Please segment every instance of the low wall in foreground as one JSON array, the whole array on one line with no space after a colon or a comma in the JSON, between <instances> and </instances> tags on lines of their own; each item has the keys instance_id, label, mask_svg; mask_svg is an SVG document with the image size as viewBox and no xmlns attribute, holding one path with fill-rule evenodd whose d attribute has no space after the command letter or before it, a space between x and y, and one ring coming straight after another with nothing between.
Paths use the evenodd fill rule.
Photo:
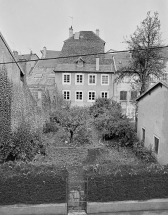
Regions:
<instances>
[{"instance_id":1,"label":"low wall in foreground","mask_svg":"<svg viewBox=\"0 0 168 215\"><path fill-rule=\"evenodd\" d=\"M92 202L88 202L87 205L87 214L92 215L115 215L113 214L120 215L148 215L157 214L164 215L168 214L168 199L153 199L155 200L141 201L130 201L110 202L102 203Z\"/></svg>"}]
</instances>

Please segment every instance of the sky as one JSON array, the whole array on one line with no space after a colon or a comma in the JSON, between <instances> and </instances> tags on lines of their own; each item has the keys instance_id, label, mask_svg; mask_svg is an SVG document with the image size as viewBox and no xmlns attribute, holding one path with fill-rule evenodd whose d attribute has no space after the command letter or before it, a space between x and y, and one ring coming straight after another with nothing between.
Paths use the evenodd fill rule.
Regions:
<instances>
[{"instance_id":1,"label":"sky","mask_svg":"<svg viewBox=\"0 0 168 215\"><path fill-rule=\"evenodd\" d=\"M127 44L123 43L125 36L129 37L146 17L148 11L151 11L152 15L156 10L159 14L159 18L161 22L162 39L163 39L166 46L168 43L168 0L0 0L0 30L11 49L19 52L19 54L27 54L31 51L41 57L41 51L44 46L49 50L61 51L63 45L63 41L69 37L69 27L72 25L74 32L85 31L91 31L96 32L96 28L100 30L100 37L106 42L105 51L112 49L117 50L125 50Z\"/></svg>"}]
</instances>

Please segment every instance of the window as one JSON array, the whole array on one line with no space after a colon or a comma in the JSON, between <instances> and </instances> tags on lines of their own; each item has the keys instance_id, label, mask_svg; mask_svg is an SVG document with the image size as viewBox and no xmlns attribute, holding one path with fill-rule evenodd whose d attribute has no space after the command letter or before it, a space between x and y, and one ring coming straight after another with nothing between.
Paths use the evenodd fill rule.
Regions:
<instances>
[{"instance_id":1,"label":"window","mask_svg":"<svg viewBox=\"0 0 168 215\"><path fill-rule=\"evenodd\" d=\"M70 91L68 90L64 90L63 93L63 98L66 100L70 100Z\"/></svg>"},{"instance_id":2,"label":"window","mask_svg":"<svg viewBox=\"0 0 168 215\"><path fill-rule=\"evenodd\" d=\"M89 74L88 77L88 84L91 85L96 85L96 75L93 74Z\"/></svg>"},{"instance_id":3,"label":"window","mask_svg":"<svg viewBox=\"0 0 168 215\"><path fill-rule=\"evenodd\" d=\"M154 150L156 154L158 154L159 142L159 137L158 139L155 135L154 137Z\"/></svg>"},{"instance_id":4,"label":"window","mask_svg":"<svg viewBox=\"0 0 168 215\"><path fill-rule=\"evenodd\" d=\"M109 83L109 75L103 75L105 74L101 75L101 84L104 85L108 85Z\"/></svg>"},{"instance_id":5,"label":"window","mask_svg":"<svg viewBox=\"0 0 168 215\"><path fill-rule=\"evenodd\" d=\"M142 128L142 141L145 142L145 130L146 129Z\"/></svg>"},{"instance_id":6,"label":"window","mask_svg":"<svg viewBox=\"0 0 168 215\"><path fill-rule=\"evenodd\" d=\"M82 74L76 74L76 79L75 84L79 84L77 85L82 84L84 83L84 75Z\"/></svg>"},{"instance_id":7,"label":"window","mask_svg":"<svg viewBox=\"0 0 168 215\"><path fill-rule=\"evenodd\" d=\"M34 78L42 78L43 75L39 73L35 74Z\"/></svg>"},{"instance_id":8,"label":"window","mask_svg":"<svg viewBox=\"0 0 168 215\"><path fill-rule=\"evenodd\" d=\"M130 100L135 100L137 97L137 91L131 91L131 96Z\"/></svg>"},{"instance_id":9,"label":"window","mask_svg":"<svg viewBox=\"0 0 168 215\"><path fill-rule=\"evenodd\" d=\"M70 84L71 82L71 74L67 73L66 73L64 74L63 75L63 84Z\"/></svg>"},{"instance_id":10,"label":"window","mask_svg":"<svg viewBox=\"0 0 168 215\"><path fill-rule=\"evenodd\" d=\"M102 91L100 96L102 97L100 98L109 98L109 92L107 91Z\"/></svg>"},{"instance_id":11,"label":"window","mask_svg":"<svg viewBox=\"0 0 168 215\"><path fill-rule=\"evenodd\" d=\"M127 100L127 91L120 91L120 99L121 101L126 100Z\"/></svg>"},{"instance_id":12,"label":"window","mask_svg":"<svg viewBox=\"0 0 168 215\"><path fill-rule=\"evenodd\" d=\"M88 101L95 101L96 93L95 91L89 91L88 94Z\"/></svg>"},{"instance_id":13,"label":"window","mask_svg":"<svg viewBox=\"0 0 168 215\"><path fill-rule=\"evenodd\" d=\"M38 91L38 99L41 99L42 95L42 92L40 91Z\"/></svg>"},{"instance_id":14,"label":"window","mask_svg":"<svg viewBox=\"0 0 168 215\"><path fill-rule=\"evenodd\" d=\"M75 99L77 101L82 101L83 99L83 92L81 91L76 91L75 94L76 92Z\"/></svg>"}]
</instances>

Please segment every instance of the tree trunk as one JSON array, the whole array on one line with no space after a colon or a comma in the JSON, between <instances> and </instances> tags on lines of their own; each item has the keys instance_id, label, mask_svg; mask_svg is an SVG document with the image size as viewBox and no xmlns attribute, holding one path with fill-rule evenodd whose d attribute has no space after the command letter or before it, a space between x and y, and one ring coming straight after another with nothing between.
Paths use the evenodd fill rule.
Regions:
<instances>
[{"instance_id":1,"label":"tree trunk","mask_svg":"<svg viewBox=\"0 0 168 215\"><path fill-rule=\"evenodd\" d=\"M74 131L70 130L70 143L74 142L73 141L73 132Z\"/></svg>"}]
</instances>

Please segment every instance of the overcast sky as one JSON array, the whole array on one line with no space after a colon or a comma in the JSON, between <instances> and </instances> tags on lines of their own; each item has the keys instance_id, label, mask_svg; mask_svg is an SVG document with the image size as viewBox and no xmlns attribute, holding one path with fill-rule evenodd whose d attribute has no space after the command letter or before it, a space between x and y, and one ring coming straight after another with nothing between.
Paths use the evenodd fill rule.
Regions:
<instances>
[{"instance_id":1,"label":"overcast sky","mask_svg":"<svg viewBox=\"0 0 168 215\"><path fill-rule=\"evenodd\" d=\"M100 31L100 37L106 41L106 52L110 49L119 50L123 50L126 46L123 42L125 36L128 36L134 32L136 28L146 17L147 11L155 12L153 11L158 11L161 24L162 39L164 39L166 44L168 44L168 0L0 0L0 30L12 50L17 50L19 53L24 54L29 53L31 49L35 53L41 58L40 50L45 46L50 50L61 50L63 43L63 41L67 39L69 35L69 27L73 25L74 32L83 31L94 31L98 28ZM71 17L73 17L73 23Z\"/></svg>"}]
</instances>

